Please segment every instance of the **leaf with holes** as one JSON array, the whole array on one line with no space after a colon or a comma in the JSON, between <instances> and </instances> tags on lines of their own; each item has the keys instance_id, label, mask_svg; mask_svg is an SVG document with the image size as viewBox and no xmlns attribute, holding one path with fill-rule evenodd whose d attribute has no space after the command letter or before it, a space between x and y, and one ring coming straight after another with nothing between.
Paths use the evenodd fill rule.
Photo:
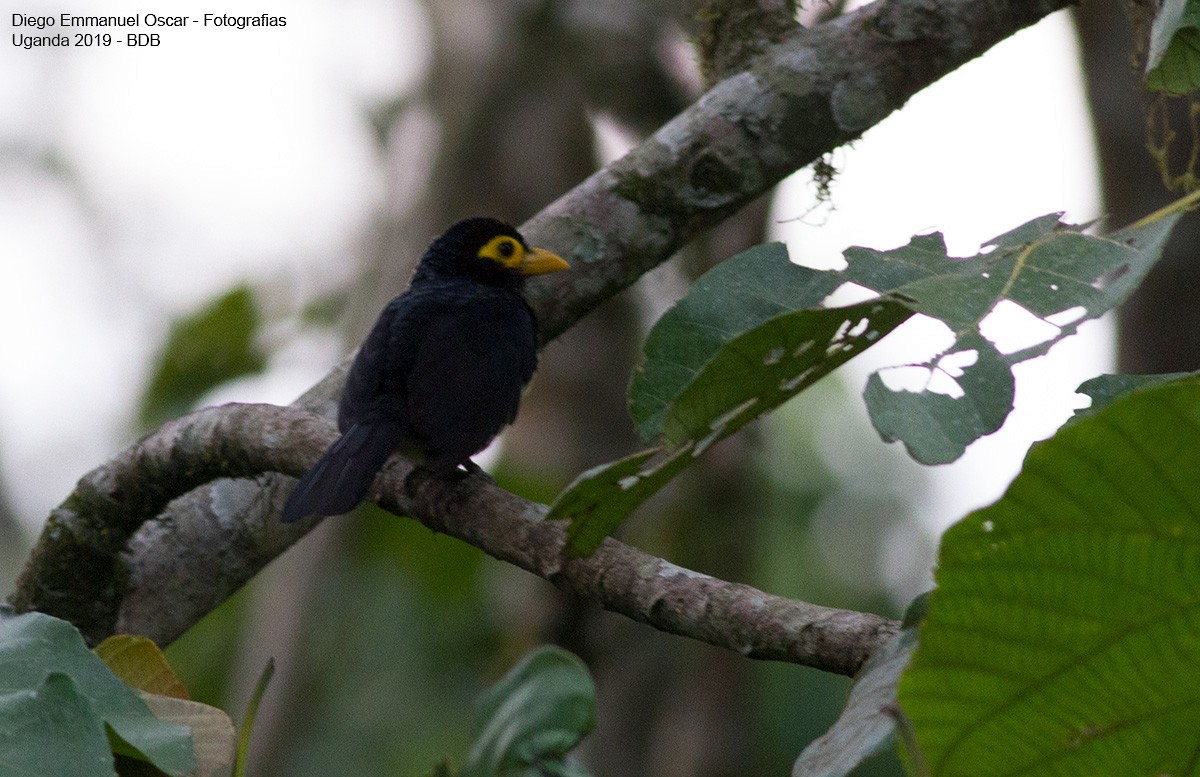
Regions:
<instances>
[{"instance_id":1,"label":"leaf with holes","mask_svg":"<svg viewBox=\"0 0 1200 777\"><path fill-rule=\"evenodd\" d=\"M662 435L662 446L585 472L555 500L548 517L571 520L567 550L571 556L587 555L635 509L716 442L789 399L878 340L912 314L902 303L880 299L841 308L822 308L819 303L846 281L836 272L818 271L792 264L783 245L769 243L732 258L700 278L690 293L659 320L647 340L645 361L633 377L630 389L631 413L642 435Z\"/></svg>"},{"instance_id":2,"label":"leaf with holes","mask_svg":"<svg viewBox=\"0 0 1200 777\"><path fill-rule=\"evenodd\" d=\"M1161 255L1162 246L1179 216L1179 209L1165 211L1137 225L1108 236L1090 236L1057 221L1057 213L1041 217L990 241L979 255L966 259L951 258L938 235L917 237L905 247L886 252L855 248L847 250L846 278L905 302L914 311L938 318L953 330L957 342L919 367L930 376L949 378L950 388L938 391L932 379L917 391L889 385L888 376L899 368L887 368L870 377L864 397L873 423L885 441L901 440L912 457L926 464L948 463L960 457L970 443L999 429L1011 411L1014 391L1011 366L1046 353L1053 345L1076 331L1083 322L1099 317L1123 302ZM984 335L979 326L1003 303L1012 304L1041 320L1051 332L1043 341L1003 354ZM947 365L965 356L971 363L961 371Z\"/></svg>"},{"instance_id":3,"label":"leaf with holes","mask_svg":"<svg viewBox=\"0 0 1200 777\"><path fill-rule=\"evenodd\" d=\"M1195 474L1195 451L1200 450L1200 378L1190 377L1123 396L1090 417L1078 419L1030 450L1022 470L1002 498L951 527L943 537L929 614L919 632L920 644L900 684L899 699L934 775L1189 774L1200 746L1200 688L1192 680L1200 663L1200 611L1196 606L1200 580L1200 481Z\"/></svg>"},{"instance_id":4,"label":"leaf with holes","mask_svg":"<svg viewBox=\"0 0 1200 777\"><path fill-rule=\"evenodd\" d=\"M711 444L730 435L750 421L775 408L878 341L911 315L911 311L895 301L878 299L844 307L806 309L777 316L725 343L673 402L663 422L663 439L669 451L689 445L693 458L702 454Z\"/></svg>"},{"instance_id":5,"label":"leaf with holes","mask_svg":"<svg viewBox=\"0 0 1200 777\"><path fill-rule=\"evenodd\" d=\"M647 341L645 360L630 385L631 415L643 436L662 435L661 448L586 472L555 500L548 517L572 520L568 550L574 556L589 553L638 506L713 444L780 404L882 338L915 312L940 318L957 334L954 346L922 365L911 365L931 378L920 391L889 386L886 370L871 377L864 395L874 424L886 441L901 440L912 457L929 464L954 461L972 441L997 430L1011 412L1014 390L1011 365L1044 353L1055 343L1124 300L1157 259L1181 208L1173 207L1109 237L1092 237L1059 222L1059 213L1039 217L992 240L981 254L968 260L951 258L940 234L915 236L908 245L889 251L849 248L846 271L816 271L791 264L782 245L760 246L728 260L701 278L689 294L659 320ZM981 323L1004 301L1040 318L1054 333L1041 342L1005 355L979 331ZM879 292L879 298L839 309L820 306L829 294L849 281Z\"/></svg>"},{"instance_id":6,"label":"leaf with holes","mask_svg":"<svg viewBox=\"0 0 1200 777\"><path fill-rule=\"evenodd\" d=\"M869 376L864 395L875 429L886 442L903 441L910 455L923 463L940 463L958 458L969 442L994 432L1000 428L1012 407L1015 385L1009 365L990 342L976 334L959 339L954 349L944 355L931 367L955 379L959 393L954 396L927 389L922 392L894 391L886 386L881 371ZM945 361L959 355L970 357L971 363L958 369L944 366Z\"/></svg>"},{"instance_id":7,"label":"leaf with holes","mask_svg":"<svg viewBox=\"0 0 1200 777\"><path fill-rule=\"evenodd\" d=\"M725 342L668 407L661 420L663 446L585 472L553 502L549 518L570 520L567 551L570 556L589 555L629 514L715 443L791 398L881 338L911 315L909 309L891 300L874 300L841 308L817 308L781 314Z\"/></svg>"},{"instance_id":8,"label":"leaf with holes","mask_svg":"<svg viewBox=\"0 0 1200 777\"><path fill-rule=\"evenodd\" d=\"M685 297L659 319L645 342L643 362L634 373L629 390L630 412L639 433L647 440L659 436L673 404L728 342L783 314L817 306L843 282L836 273L819 271L790 263L787 250L780 242L757 246L727 260L703 275Z\"/></svg>"}]
</instances>

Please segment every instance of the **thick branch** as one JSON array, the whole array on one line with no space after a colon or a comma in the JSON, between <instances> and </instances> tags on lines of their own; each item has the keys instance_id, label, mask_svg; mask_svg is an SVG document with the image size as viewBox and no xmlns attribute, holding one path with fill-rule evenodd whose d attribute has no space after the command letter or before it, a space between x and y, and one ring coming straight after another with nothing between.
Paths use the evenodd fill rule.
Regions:
<instances>
[{"instance_id":1,"label":"thick branch","mask_svg":"<svg viewBox=\"0 0 1200 777\"><path fill-rule=\"evenodd\" d=\"M552 338L685 244L796 170L862 133L932 81L1070 1L1064 0L880 0L868 7L770 46L747 70L724 81L627 156L588 179L522 227L531 241L558 249L575 267L531 289L529 295L541 321L543 340ZM172 423L87 476L51 517L12 598L16 606L68 617L95 641L119 627L169 642L244 583L306 530L278 524L277 486L291 482L276 475L261 475L252 482L220 480L181 497L159 520L151 520L170 500L211 479L275 471L298 474L331 439L331 426L275 407L206 410ZM557 565L562 528L536 519L540 508L475 479L455 490L420 480L412 504L404 504L394 479L402 474L395 467L384 481L387 507L413 513L424 521L638 620L763 657L786 658L846 673L894 626L883 619L781 600L742 586L695 575L611 541L594 558ZM341 380L335 372L293 407L327 415Z\"/></svg>"},{"instance_id":2,"label":"thick branch","mask_svg":"<svg viewBox=\"0 0 1200 777\"><path fill-rule=\"evenodd\" d=\"M543 520L547 507L516 497L480 475L451 481L417 470L397 456L378 480L372 495L391 512L416 515L431 529L454 536L603 606L660 629L738 651L750 657L790 661L852 675L878 643L896 631L896 623L875 615L832 609L783 598L687 570L610 539L590 558L564 561L565 524ZM337 433L330 423L305 411L268 405L228 405L200 410L165 425L84 478L74 494L51 515L53 530L39 545L38 552L51 559L87 557L98 566L101 579L134 528L161 512L172 491L187 491L220 475L251 476L269 470L297 475L333 441ZM109 632L96 617L119 592L111 585L94 598L95 611L81 611L58 591L73 591L79 576L97 573L80 567L54 569L54 576L23 580L18 607L27 608L34 600L79 624L94 641ZM254 546L263 560L279 553L297 533L273 520L261 525L235 527L241 543Z\"/></svg>"},{"instance_id":3,"label":"thick branch","mask_svg":"<svg viewBox=\"0 0 1200 777\"><path fill-rule=\"evenodd\" d=\"M597 305L670 257L692 238L771 189L779 181L862 134L932 82L1053 11L1072 5L1072 0L881 0L810 30L801 29L754 59L747 70L721 81L694 104L621 159L598 172L527 222L521 230L536 243L558 251L573 264L573 271L546 278L527 294L541 321L543 339L552 339Z\"/></svg>"}]
</instances>

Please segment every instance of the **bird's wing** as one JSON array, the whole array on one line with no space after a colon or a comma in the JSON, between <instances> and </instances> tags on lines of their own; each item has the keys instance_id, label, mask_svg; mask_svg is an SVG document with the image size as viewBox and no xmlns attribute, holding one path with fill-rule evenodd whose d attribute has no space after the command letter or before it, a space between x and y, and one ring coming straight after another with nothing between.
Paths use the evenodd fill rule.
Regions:
<instances>
[{"instance_id":1,"label":"bird's wing","mask_svg":"<svg viewBox=\"0 0 1200 777\"><path fill-rule=\"evenodd\" d=\"M426 466L445 470L463 462L487 445L502 427L515 419L521 393L536 368L536 343L532 313L520 299L504 292L474 297L450 308L430 320L420 339L406 382L409 428L426 449Z\"/></svg>"},{"instance_id":2,"label":"bird's wing","mask_svg":"<svg viewBox=\"0 0 1200 777\"><path fill-rule=\"evenodd\" d=\"M356 424L386 421L407 424L406 377L412 366L419 345L431 320L437 312L423 296L409 291L392 300L382 312L356 355L349 372L339 405L338 421L340 431L345 432Z\"/></svg>"}]
</instances>

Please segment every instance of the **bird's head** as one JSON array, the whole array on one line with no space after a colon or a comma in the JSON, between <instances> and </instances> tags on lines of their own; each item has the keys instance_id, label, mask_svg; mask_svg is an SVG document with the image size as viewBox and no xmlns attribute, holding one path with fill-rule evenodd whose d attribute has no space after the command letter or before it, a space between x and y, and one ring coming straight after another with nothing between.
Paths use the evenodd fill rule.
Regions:
<instances>
[{"instance_id":1,"label":"bird's head","mask_svg":"<svg viewBox=\"0 0 1200 777\"><path fill-rule=\"evenodd\" d=\"M475 217L458 222L433 242L423 257L417 272L417 278L428 275L466 277L502 287L519 287L527 276L550 273L570 268L564 260L547 250L529 246L515 228L499 220L485 217Z\"/></svg>"}]
</instances>

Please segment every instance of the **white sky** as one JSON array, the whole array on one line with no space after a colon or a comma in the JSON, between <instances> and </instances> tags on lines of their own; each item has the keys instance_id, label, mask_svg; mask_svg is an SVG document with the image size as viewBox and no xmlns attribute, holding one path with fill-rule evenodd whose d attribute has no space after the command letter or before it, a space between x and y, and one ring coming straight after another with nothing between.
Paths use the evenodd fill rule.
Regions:
<instances>
[{"instance_id":1,"label":"white sky","mask_svg":"<svg viewBox=\"0 0 1200 777\"><path fill-rule=\"evenodd\" d=\"M5 1L0 57L0 143L25 155L0 158L0 463L19 513L35 527L78 477L123 445L149 360L169 319L242 279L271 280L280 288L279 307L323 276L353 272L343 263L381 200L385 184L361 107L417 78L425 58L421 12L411 3L382 0L263 0L254 11L287 16L287 27L254 30L164 29L158 49L20 50L11 45L11 22L11 12L121 14L152 10L196 16L213 9L194 2L79 1L70 7L42 0ZM1036 215L1063 209L1076 221L1099 216L1092 147L1068 18L1060 13L1013 38L926 91L848 150L838 152L834 212L803 215L813 200L801 175L785 186L776 209L780 235L807 261L835 261L849 244L890 249L918 232L940 229L955 253L972 254L979 243ZM927 514L939 526L996 497L1016 471L1028 441L1049 435L1079 402L1070 392L1078 382L1110 367L1112 335L1103 324L1021 372L1018 410L1002 432L974 446L959 465L923 471L935 484ZM272 377L245 388L241 399L286 402L313 382L339 354L336 343L282 356ZM926 358L937 333L916 335L917 352L869 354L853 367L858 385L875 364ZM80 187L49 177L34 164L48 149L59 149Z\"/></svg>"}]
</instances>

